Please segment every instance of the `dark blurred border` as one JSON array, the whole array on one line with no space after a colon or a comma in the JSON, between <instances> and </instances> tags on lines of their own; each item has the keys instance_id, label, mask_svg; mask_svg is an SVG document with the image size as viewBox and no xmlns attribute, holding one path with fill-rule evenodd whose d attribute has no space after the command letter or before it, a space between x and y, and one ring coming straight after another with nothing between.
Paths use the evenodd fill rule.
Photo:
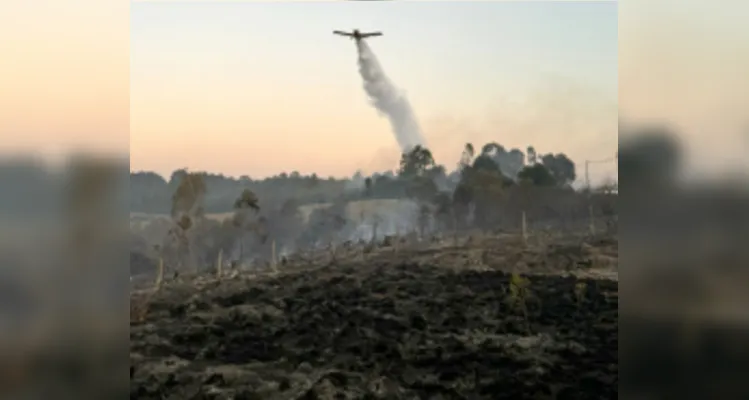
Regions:
<instances>
[{"instance_id":1,"label":"dark blurred border","mask_svg":"<svg viewBox=\"0 0 749 400\"><path fill-rule=\"evenodd\" d=\"M749 165L743 155L749 148L746 129L749 125L749 86L740 71L749 68L749 32L740 21L749 13L748 3L731 1L718 8L704 0L679 2L633 0L620 3L620 117L619 180L621 185L620 258L622 291L620 332L621 386L622 399L690 398L749 399L749 380L745 379L749 364L749 181Z\"/></svg>"},{"instance_id":2,"label":"dark blurred border","mask_svg":"<svg viewBox=\"0 0 749 400\"><path fill-rule=\"evenodd\" d=\"M128 285L125 244L129 161L129 91L129 3L92 0L41 1L9 0L0 2L0 53L4 55L0 67L0 139L0 239L0 399L112 399L127 396L128 334Z\"/></svg>"}]
</instances>

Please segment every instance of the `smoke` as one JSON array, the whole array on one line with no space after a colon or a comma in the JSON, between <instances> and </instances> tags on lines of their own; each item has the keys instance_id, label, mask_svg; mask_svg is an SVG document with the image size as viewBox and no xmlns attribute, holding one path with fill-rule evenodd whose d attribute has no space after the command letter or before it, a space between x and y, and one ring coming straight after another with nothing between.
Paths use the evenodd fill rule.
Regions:
<instances>
[{"instance_id":1,"label":"smoke","mask_svg":"<svg viewBox=\"0 0 749 400\"><path fill-rule=\"evenodd\" d=\"M394 134L402 152L407 152L417 145L425 146L420 127L415 117L408 99L396 88L385 74L373 52L362 39L357 42L359 72L362 78L365 91L374 107L381 113L388 117Z\"/></svg>"}]
</instances>

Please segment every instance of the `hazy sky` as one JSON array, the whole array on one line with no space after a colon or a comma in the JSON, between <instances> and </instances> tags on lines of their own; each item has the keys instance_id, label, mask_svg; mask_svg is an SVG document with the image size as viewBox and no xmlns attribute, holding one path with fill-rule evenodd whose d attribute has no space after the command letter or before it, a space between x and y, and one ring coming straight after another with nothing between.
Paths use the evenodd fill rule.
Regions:
<instances>
[{"instance_id":1,"label":"hazy sky","mask_svg":"<svg viewBox=\"0 0 749 400\"><path fill-rule=\"evenodd\" d=\"M331 34L334 29L380 30L385 35L368 41L392 81L408 95L437 161L453 167L465 142L479 146L489 141L524 148L533 144L540 152L565 152L578 161L612 156L617 146L617 5L612 2L451 2L437 3L405 2L317 3L293 2L139 2L131 4L130 127L131 170L149 169L165 174L179 167L238 175L262 176L291 170L324 175L350 175L356 169L379 170L393 166L399 156L397 144L387 121L368 105L357 70L355 47L351 41ZM614 165L596 167L601 174L615 171Z\"/></svg>"},{"instance_id":2,"label":"hazy sky","mask_svg":"<svg viewBox=\"0 0 749 400\"><path fill-rule=\"evenodd\" d=\"M83 0L2 0L0 4L0 100L0 156L39 153L58 157L74 148L127 154L129 142L128 17L128 3L119 1Z\"/></svg>"},{"instance_id":3,"label":"hazy sky","mask_svg":"<svg viewBox=\"0 0 749 400\"><path fill-rule=\"evenodd\" d=\"M727 170L749 171L749 111L749 26L746 22L749 17L749 2L742 0L726 0L718 6L707 0L627 0L620 4L619 83L619 106L623 118L640 122L646 121L667 122L685 143L692 172L700 173L721 173Z\"/></svg>"},{"instance_id":4,"label":"hazy sky","mask_svg":"<svg viewBox=\"0 0 749 400\"><path fill-rule=\"evenodd\" d=\"M594 77L616 74L615 67L604 67L615 59L616 22L614 4L566 3L421 3L259 3L230 6L226 20L208 4L187 6L172 2L174 18L166 17L168 5L95 0L2 0L0 6L0 154L63 153L81 147L126 152L131 144L133 169L154 168L163 173L181 165L231 173L267 174L294 168L342 175L356 168L380 167L398 156L387 122L367 106L356 70L353 44L330 34L331 29L378 28L387 35L370 41L392 79L408 93L439 161L453 164L464 141L496 140L511 145L535 144L542 149L566 150L577 161L615 147L609 105L617 102L604 92L615 92L615 80ZM626 0L619 4L618 108L629 121L654 120L671 122L692 150L692 159L699 167L714 170L729 166L749 169L749 79L745 78L749 67L749 1L723 0L718 7L710 0ZM227 34L217 33L216 25L227 26ZM181 11L187 7L207 9L200 12ZM206 16L201 23L194 22L197 13ZM131 40L135 58L129 62ZM135 21L130 33L130 10ZM133 97L130 105L130 76Z\"/></svg>"}]
</instances>

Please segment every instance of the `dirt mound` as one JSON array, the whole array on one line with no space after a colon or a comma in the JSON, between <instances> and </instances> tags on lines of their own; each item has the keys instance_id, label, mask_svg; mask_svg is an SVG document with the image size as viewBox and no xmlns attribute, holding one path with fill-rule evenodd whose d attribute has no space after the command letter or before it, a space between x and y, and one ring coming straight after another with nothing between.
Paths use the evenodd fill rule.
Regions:
<instances>
[{"instance_id":1,"label":"dirt mound","mask_svg":"<svg viewBox=\"0 0 749 400\"><path fill-rule=\"evenodd\" d=\"M512 305L509 274L499 271L459 271L429 265L399 265L359 267L328 266L311 273L297 273L259 279L238 278L204 286L199 292L182 285L166 288L154 296L144 323L131 323L131 398L145 399L209 398L214 399L289 399L506 398L610 399L618 396L618 282L607 280L589 280L555 276L530 276L529 295Z\"/></svg>"}]
</instances>

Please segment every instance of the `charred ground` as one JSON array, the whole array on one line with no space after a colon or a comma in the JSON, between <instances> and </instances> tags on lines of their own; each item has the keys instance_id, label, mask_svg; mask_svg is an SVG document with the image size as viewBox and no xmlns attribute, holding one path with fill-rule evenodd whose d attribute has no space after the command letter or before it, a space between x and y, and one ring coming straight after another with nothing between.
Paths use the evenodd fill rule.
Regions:
<instances>
[{"instance_id":1,"label":"charred ground","mask_svg":"<svg viewBox=\"0 0 749 400\"><path fill-rule=\"evenodd\" d=\"M150 299L143 321L131 322L131 398L145 399L184 398L241 399L428 398L506 398L611 399L618 395L618 281L612 277L618 251L615 238L552 238L526 246L510 235L474 239L457 243L382 248L368 255L352 248L335 262L286 265L280 272L250 275L235 273L220 280L205 277L185 278L166 285ZM529 292L518 295L513 286L520 277Z\"/></svg>"}]
</instances>

